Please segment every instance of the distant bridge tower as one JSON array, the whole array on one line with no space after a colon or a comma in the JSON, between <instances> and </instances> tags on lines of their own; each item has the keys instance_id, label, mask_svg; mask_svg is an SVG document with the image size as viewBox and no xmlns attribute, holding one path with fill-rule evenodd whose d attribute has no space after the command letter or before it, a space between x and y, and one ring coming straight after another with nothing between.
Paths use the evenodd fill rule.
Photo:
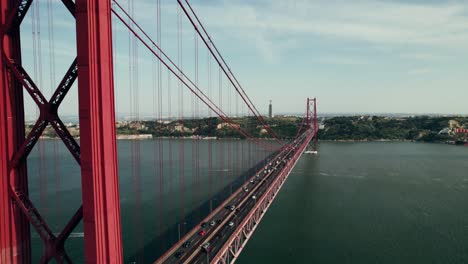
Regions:
<instances>
[{"instance_id":1,"label":"distant bridge tower","mask_svg":"<svg viewBox=\"0 0 468 264\"><path fill-rule=\"evenodd\" d=\"M272 100L270 100L269 109L269 116L268 114L269 118L271 118L273 117L272 110Z\"/></svg>"},{"instance_id":2,"label":"distant bridge tower","mask_svg":"<svg viewBox=\"0 0 468 264\"><path fill-rule=\"evenodd\" d=\"M313 129L314 133L312 150L306 150L305 153L308 154L312 154L316 155L318 154L317 149L317 136L318 131L317 112L317 102L316 98L311 99L307 97L307 101L306 122L306 126L309 128ZM311 104L313 104L313 108L311 111Z\"/></svg>"}]
</instances>

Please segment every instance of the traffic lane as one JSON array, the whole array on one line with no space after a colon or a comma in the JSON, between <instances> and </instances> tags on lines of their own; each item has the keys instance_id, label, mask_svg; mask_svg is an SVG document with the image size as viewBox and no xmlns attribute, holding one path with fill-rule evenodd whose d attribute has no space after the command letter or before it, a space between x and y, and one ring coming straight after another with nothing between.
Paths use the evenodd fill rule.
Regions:
<instances>
[{"instance_id":1,"label":"traffic lane","mask_svg":"<svg viewBox=\"0 0 468 264\"><path fill-rule=\"evenodd\" d=\"M245 204L241 207L236 209L236 212L230 220L234 223L234 226L232 227L227 226L220 230L221 234L215 235L214 239L209 241L211 248L210 252L207 254L211 257L214 257L216 254L222 247L227 239L233 234L237 227L248 214L252 209L255 203L254 199L249 198ZM195 258L195 262L199 262L205 260L207 255L205 251L201 251L199 255ZM261 191L259 193L258 191L251 195L258 195L266 190L265 186L268 186L268 180L263 182L262 186L260 186Z\"/></svg>"},{"instance_id":2,"label":"traffic lane","mask_svg":"<svg viewBox=\"0 0 468 264\"><path fill-rule=\"evenodd\" d=\"M224 245L224 241L225 241L230 237L231 233L235 230L235 226L231 227L227 226L225 226L220 233L216 236L216 240L214 241L214 245L212 249L208 254L209 259L211 259L215 257L217 253L222 247ZM204 258L202 257L201 257L202 259Z\"/></svg>"},{"instance_id":3,"label":"traffic lane","mask_svg":"<svg viewBox=\"0 0 468 264\"><path fill-rule=\"evenodd\" d=\"M262 182L260 188L256 190L255 195L257 199L251 199L242 207L237 215L236 228L240 224L241 220L243 220L253 208L258 198L262 196L266 191L272 182L278 177L279 173L284 166L284 163L277 163L276 169L271 174L269 178ZM211 259L217 254L224 244L225 240L226 240L234 233L235 229L231 230L231 232L223 233L221 241L218 241L218 243L215 243L208 255ZM198 259L205 259L201 253ZM288 155L287 156L284 158L288 158Z\"/></svg>"},{"instance_id":4,"label":"traffic lane","mask_svg":"<svg viewBox=\"0 0 468 264\"><path fill-rule=\"evenodd\" d=\"M199 225L197 232L183 243L190 241L190 246L187 248L183 248L183 244L176 250L174 252L165 262L172 263L178 263L182 259L189 253L193 252L193 251L199 247L195 246L200 243L203 238L211 232L218 225L220 220L225 219L229 214L229 210L225 209L221 210L206 222L207 226L203 228ZM246 197L246 192L238 192L240 193L232 198L228 205L233 205L238 203L238 202ZM204 236L199 235L201 230L206 230L206 235ZM217 223L213 226L210 226L209 223L214 220ZM176 254L180 254L177 258Z\"/></svg>"},{"instance_id":5,"label":"traffic lane","mask_svg":"<svg viewBox=\"0 0 468 264\"><path fill-rule=\"evenodd\" d=\"M191 244L190 248L188 251L184 252L184 254L179 256L178 261L180 261L186 257L188 253L192 253L200 247L203 239L204 239L204 237L210 234L212 230L216 229L217 225L219 225L221 220L226 219L231 211L228 209L223 209L217 214L213 217L208 220L207 225L208 228L202 229L204 228L200 228L200 230L205 230L207 231L206 235L202 236L198 235L197 240L194 240ZM242 199L246 197L246 194L242 192L239 192L239 194L231 199L232 201L227 206L236 204ZM215 221L216 223L213 227L208 225L210 221Z\"/></svg>"},{"instance_id":6,"label":"traffic lane","mask_svg":"<svg viewBox=\"0 0 468 264\"><path fill-rule=\"evenodd\" d=\"M173 263L174 261L178 263L190 250L197 250L200 238L201 237L197 236L201 229L199 226L196 226L197 230L192 230L189 232L193 232L193 235L185 241L192 241L191 246L185 250L182 246L184 242L180 242L180 246L178 248L170 249L172 252L166 257L162 261L162 263ZM240 188L235 191L236 195L232 197L227 201L223 202L224 205L236 203L240 200L244 198L246 194L243 194ZM209 219L214 219L216 218L221 219L226 218L227 212L219 218L219 213L223 214L224 209L219 207L214 210L216 211L215 216ZM254 174L248 179L251 179L256 175ZM279 157L281 153L275 157L275 159ZM261 172L266 168L262 167ZM208 230L208 235L211 230L212 229ZM199 239L193 239L197 237ZM172 260L175 258L177 260Z\"/></svg>"},{"instance_id":7,"label":"traffic lane","mask_svg":"<svg viewBox=\"0 0 468 264\"><path fill-rule=\"evenodd\" d=\"M225 226L210 242L211 246L212 245L211 249L207 255L207 253L203 251L195 258L194 263L204 264L208 264L211 259L216 255L216 252L220 250L224 244L223 241L227 240L232 233L235 229L235 227L233 227Z\"/></svg>"},{"instance_id":8,"label":"traffic lane","mask_svg":"<svg viewBox=\"0 0 468 264\"><path fill-rule=\"evenodd\" d=\"M206 253L205 251L200 252L200 253L195 259L195 263L207 263L206 261L215 257L224 244L235 231L236 229L243 220L248 215L255 205L257 199L249 199L239 212L237 213L232 221L235 225L232 227L227 226L221 230L219 235L215 236L215 239L209 241L211 247L210 252ZM262 190L256 194L260 195L260 193L264 193L266 189L264 186Z\"/></svg>"},{"instance_id":9,"label":"traffic lane","mask_svg":"<svg viewBox=\"0 0 468 264\"><path fill-rule=\"evenodd\" d=\"M226 226L210 241L211 248L209 252L201 251L195 258L195 263L209 263L209 260L215 257L218 252L222 247L223 246L225 241L230 237L237 227L235 226L232 227Z\"/></svg>"},{"instance_id":10,"label":"traffic lane","mask_svg":"<svg viewBox=\"0 0 468 264\"><path fill-rule=\"evenodd\" d=\"M271 167L280 168L284 167L284 162L282 163L281 161L291 157L291 153L295 153L295 151L291 151L280 159L277 158L273 159L273 164L269 166L264 167L259 173L263 173L265 168L266 170L273 169L274 170L267 174L268 178L265 180L263 180L264 176L259 179L257 176L253 185L257 184L261 184L260 188L257 189L254 193L260 197L266 189L266 186L270 186L266 182L273 181L277 176L279 170L275 170ZM202 239L203 241L203 236L199 236L190 250L186 251L181 258L187 255L187 253L192 252L199 249L199 245ZM247 193L243 194L242 192L238 192L240 193L232 199L231 204L237 204L241 200L246 198ZM244 217L250 212L251 208L245 208L243 211L245 212ZM223 217L229 217L229 214L225 213ZM211 227L208 231L214 230ZM249 183L243 186L248 186ZM249 193L248 195L254 195L250 193ZM278 159L280 162L276 162ZM246 206L249 207L251 206Z\"/></svg>"},{"instance_id":11,"label":"traffic lane","mask_svg":"<svg viewBox=\"0 0 468 264\"><path fill-rule=\"evenodd\" d=\"M201 251L195 259L195 263L203 263L209 259L214 258L224 244L234 232L238 226L252 210L258 198L265 193L271 182L275 179L278 174L276 173L266 180L265 180L259 188L252 196L255 195L257 199L250 198L239 210L234 216L232 220L235 226L231 227L226 227L220 231L221 235L215 236L216 240L214 242L213 240L209 241L211 247L210 252L206 253L205 251Z\"/></svg>"},{"instance_id":12,"label":"traffic lane","mask_svg":"<svg viewBox=\"0 0 468 264\"><path fill-rule=\"evenodd\" d=\"M266 174L266 175L271 176L266 180L275 179L277 175L277 172L283 168L286 160L290 158L296 151L294 151L298 144L295 144L293 150L286 154L282 153L279 154L272 160L274 164L271 164L279 169L276 172L274 169L272 173ZM187 253L197 249L199 246L194 246L199 244L203 237L197 234L200 232L197 230L191 238L186 241L191 241L191 248L188 248L181 256L179 252L180 248L174 251L174 255L179 253L179 258L183 258ZM263 180L264 176L268 169L271 169L272 165L264 167L251 178L255 177L254 180ZM244 199L247 194L243 194L241 190L236 196L232 199L231 204L233 203L238 204L239 200ZM210 220L217 218L221 218L222 219L229 215L221 209L218 214L214 214L216 215ZM208 228L208 233L214 229L212 228ZM248 189L249 182L242 186L246 186ZM267 188L263 187L258 189L263 190ZM261 184L265 183L267 181L261 181ZM263 184L267 186L269 184ZM261 194L257 195L260 197ZM297 140L294 142L298 142ZM198 229L201 230L201 228Z\"/></svg>"},{"instance_id":13,"label":"traffic lane","mask_svg":"<svg viewBox=\"0 0 468 264\"><path fill-rule=\"evenodd\" d=\"M210 234L207 239L205 239L200 243L199 241L199 243L192 254L186 258L184 258L183 262L186 263L193 262L193 260L198 258L198 257L202 251L201 247L202 245L203 244L208 243L215 234L214 232L214 234ZM239 208L250 198L246 196L248 196L252 195L262 186L254 186L253 188L248 194L242 195L243 197L242 201L236 206ZM268 170L267 178L259 181L255 180L252 184L258 183L261 184L270 179L273 178L271 170ZM234 214L234 212L232 212L223 220L222 225L227 224L230 219ZM217 228L216 227L215 232L217 232L221 229ZM269 167L265 166L264 168L268 169ZM254 176L252 178L256 176L254 174ZM232 203L231 206L233 206Z\"/></svg>"},{"instance_id":14,"label":"traffic lane","mask_svg":"<svg viewBox=\"0 0 468 264\"><path fill-rule=\"evenodd\" d=\"M238 217L240 212L235 214L231 219L235 224L231 228L228 224L223 227L209 242L210 244L210 248L209 252L204 251L206 250L201 250L193 260L193 263L209 263L209 260L215 256L217 252L221 249L225 242L232 234L235 230L237 225L236 222L240 222L242 216Z\"/></svg>"},{"instance_id":15,"label":"traffic lane","mask_svg":"<svg viewBox=\"0 0 468 264\"><path fill-rule=\"evenodd\" d=\"M166 263L179 263L180 260L184 258L187 254L193 252L195 245L199 243L206 235L202 236L199 234L201 230L206 230L207 234L211 231L217 226L218 222L213 226L211 226L208 221L206 228L202 228L201 226L197 227L200 229L195 232L193 236L192 236L183 243L185 243L189 241L190 241L190 246L187 248L183 248L183 244L166 260ZM214 217L210 219L210 221L213 219L223 219L228 216L228 212L224 209L218 212ZM181 254L177 257L175 255L179 253Z\"/></svg>"}]
</instances>

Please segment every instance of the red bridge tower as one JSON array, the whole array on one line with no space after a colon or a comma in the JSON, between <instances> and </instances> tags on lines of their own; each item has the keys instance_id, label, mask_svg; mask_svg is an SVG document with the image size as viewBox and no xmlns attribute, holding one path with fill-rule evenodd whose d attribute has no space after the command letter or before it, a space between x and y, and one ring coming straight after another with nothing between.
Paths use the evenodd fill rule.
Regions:
<instances>
[{"instance_id":1,"label":"red bridge tower","mask_svg":"<svg viewBox=\"0 0 468 264\"><path fill-rule=\"evenodd\" d=\"M45 251L40 263L47 263L54 258L58 263L71 262L64 248L65 240L82 219L84 224L85 258L87 263L122 263L122 253L116 147L111 22L111 0L62 0L64 6L76 20L77 58L73 62L51 98L46 99L21 64L20 25L34 0L0 0L1 45L0 71L0 263L31 263L31 252L30 227L31 225L43 240ZM27 157L48 124L52 126L81 167L83 205L76 212L58 236L54 235L28 196ZM59 118L58 111L60 104L77 78L78 82L80 131L80 145L75 141ZM40 109L40 115L31 132L25 137L23 87Z\"/></svg>"}]
</instances>

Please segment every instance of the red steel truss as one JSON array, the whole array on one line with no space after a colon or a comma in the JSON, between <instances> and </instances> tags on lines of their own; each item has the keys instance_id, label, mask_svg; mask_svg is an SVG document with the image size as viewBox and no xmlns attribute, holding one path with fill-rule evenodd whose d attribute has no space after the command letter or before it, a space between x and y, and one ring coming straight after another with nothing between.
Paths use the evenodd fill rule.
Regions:
<instances>
[{"instance_id":1,"label":"red steel truss","mask_svg":"<svg viewBox=\"0 0 468 264\"><path fill-rule=\"evenodd\" d=\"M256 228L278 193L290 174L295 165L310 142L316 135L316 130L310 130L305 132L307 135L293 157L288 162L277 177L271 184L265 193L259 199L255 206L239 225L235 231L210 263L221 264L227 264L235 262L244 248L246 244L253 234Z\"/></svg>"},{"instance_id":2,"label":"red steel truss","mask_svg":"<svg viewBox=\"0 0 468 264\"><path fill-rule=\"evenodd\" d=\"M0 244L0 263L31 263L30 224L43 240L45 251L40 262L47 263L53 259L60 263L72 261L64 250L64 244L69 235L82 219L84 223L85 257L87 263L122 263L122 253L115 131L115 123L110 0L62 0L63 4L76 19L77 47L77 56L50 99L46 99L21 64L20 33L20 26L33 0L0 0L0 18L2 39L0 49L1 70L0 75ZM27 158L45 129L50 124L81 167L82 175L82 194L83 204L76 212L58 236L54 235L28 196ZM58 113L59 106L78 77L78 83L81 148L70 134L60 119ZM40 109L40 115L31 132L25 137L23 86Z\"/></svg>"}]
</instances>

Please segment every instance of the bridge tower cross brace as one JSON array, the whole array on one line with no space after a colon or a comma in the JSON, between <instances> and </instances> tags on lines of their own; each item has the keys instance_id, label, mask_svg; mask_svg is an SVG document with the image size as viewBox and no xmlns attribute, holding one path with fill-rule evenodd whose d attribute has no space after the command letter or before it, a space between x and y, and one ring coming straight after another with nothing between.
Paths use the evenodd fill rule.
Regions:
<instances>
[{"instance_id":1,"label":"bridge tower cross brace","mask_svg":"<svg viewBox=\"0 0 468 264\"><path fill-rule=\"evenodd\" d=\"M0 263L31 263L31 247L30 226L33 227L43 241L45 250L39 263L47 263L54 259L59 263L70 263L71 261L64 248L65 241L82 219L84 226L85 258L87 263L123 263L115 131L115 118L110 0L61 0L76 21L77 56L49 101L46 99L21 64L20 25L34 0L0 0L0 147ZM51 125L81 167L83 205L76 212L57 237L53 233L28 196L27 157L49 123ZM58 116L58 108L76 79L78 79L80 134L80 146L72 137ZM31 132L25 138L23 87L40 109L40 115Z\"/></svg>"}]
</instances>

